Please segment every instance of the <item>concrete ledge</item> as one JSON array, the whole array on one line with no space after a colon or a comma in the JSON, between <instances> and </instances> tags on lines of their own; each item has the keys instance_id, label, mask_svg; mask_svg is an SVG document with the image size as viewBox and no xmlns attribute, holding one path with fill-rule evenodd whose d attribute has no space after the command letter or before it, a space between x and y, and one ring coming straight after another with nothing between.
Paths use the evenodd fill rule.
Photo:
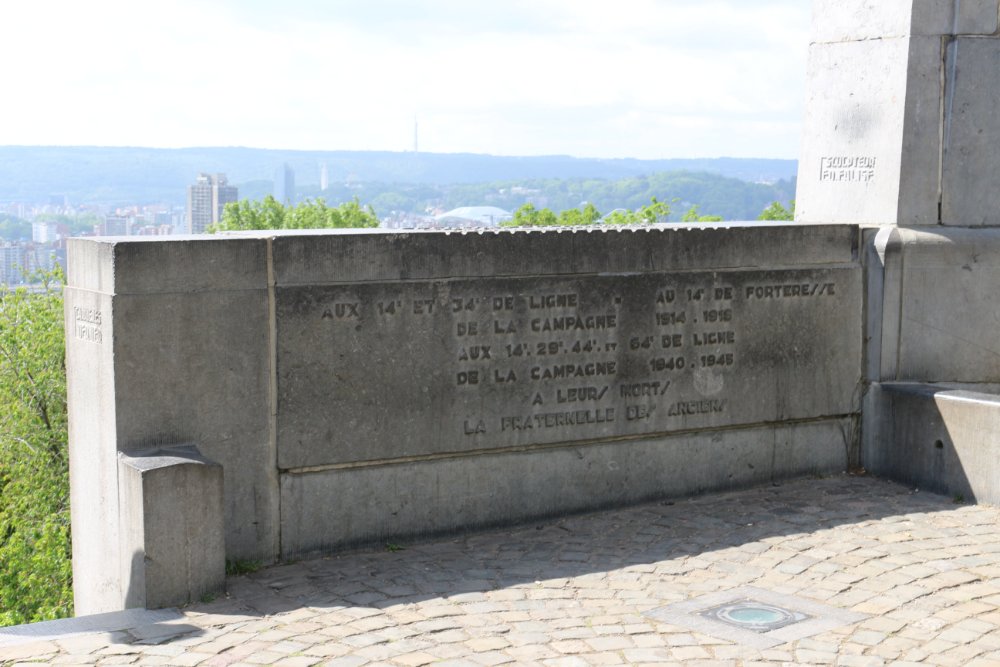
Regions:
<instances>
[{"instance_id":1,"label":"concrete ledge","mask_svg":"<svg viewBox=\"0 0 1000 667\"><path fill-rule=\"evenodd\" d=\"M98 614L0 628L0 649L22 644L62 639L83 634L125 631L154 624L178 621L186 617L175 609L148 610L142 609L128 609L123 611Z\"/></svg>"},{"instance_id":2,"label":"concrete ledge","mask_svg":"<svg viewBox=\"0 0 1000 667\"><path fill-rule=\"evenodd\" d=\"M866 424L862 457L863 464L870 472L927 490L956 497L971 502L1000 503L1000 442L995 435L1000 431L1000 394L997 385L930 384L901 382L874 385L866 407Z\"/></svg>"},{"instance_id":3,"label":"concrete ledge","mask_svg":"<svg viewBox=\"0 0 1000 667\"><path fill-rule=\"evenodd\" d=\"M125 600L125 607L161 608L195 602L204 594L221 591L225 584L225 554L223 508L223 472L221 466L203 458L192 444L119 455L123 553L132 555L124 564L123 581L128 582Z\"/></svg>"},{"instance_id":4,"label":"concrete ledge","mask_svg":"<svg viewBox=\"0 0 1000 667\"><path fill-rule=\"evenodd\" d=\"M337 549L426 537L644 501L759 485L807 474L839 473L846 469L855 420L851 417L685 434L669 437L547 448L534 451L472 456L431 461L282 475L282 554L287 558Z\"/></svg>"}]
</instances>

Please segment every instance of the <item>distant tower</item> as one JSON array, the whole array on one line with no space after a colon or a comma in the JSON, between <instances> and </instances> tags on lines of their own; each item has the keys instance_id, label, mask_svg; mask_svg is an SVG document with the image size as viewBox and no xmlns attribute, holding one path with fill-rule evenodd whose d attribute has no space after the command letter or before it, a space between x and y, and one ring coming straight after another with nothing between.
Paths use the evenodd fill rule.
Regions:
<instances>
[{"instance_id":1,"label":"distant tower","mask_svg":"<svg viewBox=\"0 0 1000 667\"><path fill-rule=\"evenodd\" d=\"M329 186L329 179L328 168L327 163L323 162L320 167L320 187L321 191L326 191Z\"/></svg>"},{"instance_id":2,"label":"distant tower","mask_svg":"<svg viewBox=\"0 0 1000 667\"><path fill-rule=\"evenodd\" d=\"M187 212L187 232L192 233L204 233L209 226L218 223L222 218L224 208L226 203L236 202L238 198L238 189L234 186L230 186L224 174L210 174L200 173L195 184L188 187Z\"/></svg>"},{"instance_id":3,"label":"distant tower","mask_svg":"<svg viewBox=\"0 0 1000 667\"><path fill-rule=\"evenodd\" d=\"M287 205L294 205L295 201L295 179L294 170L286 163L275 171L274 182L274 197L281 203Z\"/></svg>"},{"instance_id":4,"label":"distant tower","mask_svg":"<svg viewBox=\"0 0 1000 667\"><path fill-rule=\"evenodd\" d=\"M418 133L418 121L416 117L414 119L414 147L413 149L415 154L419 152Z\"/></svg>"}]
</instances>

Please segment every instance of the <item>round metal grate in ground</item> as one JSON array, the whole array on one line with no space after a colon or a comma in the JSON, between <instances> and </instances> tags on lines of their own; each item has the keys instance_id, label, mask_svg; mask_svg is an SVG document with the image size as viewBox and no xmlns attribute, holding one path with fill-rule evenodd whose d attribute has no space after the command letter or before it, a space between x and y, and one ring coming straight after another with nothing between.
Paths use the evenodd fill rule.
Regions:
<instances>
[{"instance_id":1,"label":"round metal grate in ground","mask_svg":"<svg viewBox=\"0 0 1000 667\"><path fill-rule=\"evenodd\" d=\"M736 601L702 611L700 615L708 619L718 621L735 627L760 633L772 631L810 618L807 614L748 599L740 601Z\"/></svg>"}]
</instances>

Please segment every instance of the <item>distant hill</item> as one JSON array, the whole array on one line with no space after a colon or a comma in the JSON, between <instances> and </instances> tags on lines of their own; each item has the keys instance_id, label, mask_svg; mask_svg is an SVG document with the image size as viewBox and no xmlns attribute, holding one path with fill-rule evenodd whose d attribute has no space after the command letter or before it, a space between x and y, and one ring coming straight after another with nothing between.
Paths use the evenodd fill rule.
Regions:
<instances>
[{"instance_id":1,"label":"distant hill","mask_svg":"<svg viewBox=\"0 0 1000 667\"><path fill-rule=\"evenodd\" d=\"M0 202L46 202L50 196L66 196L71 203L119 204L184 203L186 188L199 172L225 172L233 184L244 185L242 196L257 196L268 191L276 169L287 162L295 172L297 185L302 192L318 191L321 164L326 164L330 185L373 183L448 185L545 179L600 179L617 180L679 170L706 172L754 183L770 183L793 178L797 168L795 160L721 158L656 160L575 158L566 156L512 157L486 155L339 151L298 151L245 148L197 148L173 149L93 147L40 147L0 146Z\"/></svg>"}]
</instances>

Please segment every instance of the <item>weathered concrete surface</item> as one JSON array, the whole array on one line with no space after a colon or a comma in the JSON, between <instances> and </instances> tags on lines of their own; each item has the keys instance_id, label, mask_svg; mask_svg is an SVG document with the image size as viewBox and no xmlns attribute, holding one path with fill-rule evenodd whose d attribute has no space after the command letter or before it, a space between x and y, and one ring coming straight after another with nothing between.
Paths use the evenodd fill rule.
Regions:
<instances>
[{"instance_id":1,"label":"weathered concrete surface","mask_svg":"<svg viewBox=\"0 0 1000 667\"><path fill-rule=\"evenodd\" d=\"M185 605L199 600L205 595L221 593L224 587L226 570L224 515L223 470L219 464L205 460L194 446L178 446L119 455L119 488L122 522L122 554L126 557L122 579L128 582L125 598L125 608L159 608Z\"/></svg>"},{"instance_id":2,"label":"weathered concrete surface","mask_svg":"<svg viewBox=\"0 0 1000 667\"><path fill-rule=\"evenodd\" d=\"M288 469L649 434L840 415L855 412L861 345L860 269L856 264L840 267L640 273L629 275L586 274L573 277L537 277L340 284L277 289L278 467Z\"/></svg>"},{"instance_id":3,"label":"weathered concrete surface","mask_svg":"<svg viewBox=\"0 0 1000 667\"><path fill-rule=\"evenodd\" d=\"M884 248L884 292L880 343L878 347L880 376L874 380L974 383L1000 383L1000 342L996 335L995 314L1000 311L1000 229L940 229L932 230L883 229L875 243Z\"/></svg>"},{"instance_id":4,"label":"weathered concrete surface","mask_svg":"<svg viewBox=\"0 0 1000 667\"><path fill-rule=\"evenodd\" d=\"M721 487L847 467L861 402L863 308L859 229L847 226L681 225L671 228L566 232L258 234L159 241L118 239L72 241L67 296L74 494L83 525L100 537L78 543L79 612L113 611L127 602L129 583L106 572L128 573L135 550L125 546L117 524L129 514L116 493L122 482L116 456L189 441L225 471L225 557L268 562L298 553L404 534L439 532ZM349 521L340 510L362 506Z\"/></svg>"},{"instance_id":5,"label":"weathered concrete surface","mask_svg":"<svg viewBox=\"0 0 1000 667\"><path fill-rule=\"evenodd\" d=\"M418 463L282 475L282 552L285 557L354 546L380 544L470 528L499 525L657 498L693 495L714 489L729 489L760 485L795 476L828 474L846 470L855 435L855 419L846 418L789 425L700 432L653 440L593 444L426 461Z\"/></svg>"},{"instance_id":6,"label":"weathered concrete surface","mask_svg":"<svg viewBox=\"0 0 1000 667\"><path fill-rule=\"evenodd\" d=\"M936 385L924 383L886 383L874 386L869 401L870 409L865 419L872 422L866 432L863 454L866 467L871 472L928 490L973 502L1000 503L1000 445L997 438L1000 426L1000 388L995 385Z\"/></svg>"},{"instance_id":7,"label":"weathered concrete surface","mask_svg":"<svg viewBox=\"0 0 1000 667\"><path fill-rule=\"evenodd\" d=\"M66 303L68 392L70 421L71 501L74 524L74 580L88 585L76 588L77 614L122 610L128 586L120 578L133 554L122 552L119 521L117 453L194 441L206 457L223 465L226 477L226 545L230 559L269 560L278 557L278 501L273 439L270 435L270 373L266 241L214 238L155 240L131 239L70 240Z\"/></svg>"},{"instance_id":8,"label":"weathered concrete surface","mask_svg":"<svg viewBox=\"0 0 1000 667\"><path fill-rule=\"evenodd\" d=\"M944 147L942 172L942 223L967 226L1000 226L1000 193L994 184L994 175L1000 165L997 148L1000 143L1000 116L995 112L1000 105L1000 38L963 37L955 40L948 47L946 67L950 79L945 102L948 114L944 128Z\"/></svg>"},{"instance_id":9,"label":"weathered concrete surface","mask_svg":"<svg viewBox=\"0 0 1000 667\"><path fill-rule=\"evenodd\" d=\"M998 0L953 2L949 0L898 0L884 3L871 0L820 0L815 2L802 152L799 173L796 216L799 221L891 225L1000 225L993 187L984 187L983 175L994 172L996 139L1000 137L1000 124L995 113L1000 39L994 36L998 26Z\"/></svg>"}]
</instances>

